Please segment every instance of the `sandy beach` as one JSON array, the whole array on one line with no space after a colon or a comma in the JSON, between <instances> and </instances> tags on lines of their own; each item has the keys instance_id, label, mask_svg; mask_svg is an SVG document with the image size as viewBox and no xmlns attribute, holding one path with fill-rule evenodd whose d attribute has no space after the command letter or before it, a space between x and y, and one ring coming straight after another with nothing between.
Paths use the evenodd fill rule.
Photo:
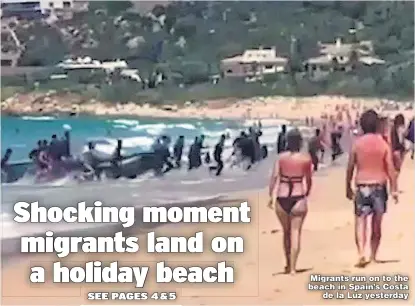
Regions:
<instances>
[{"instance_id":1,"label":"sandy beach","mask_svg":"<svg viewBox=\"0 0 415 306\"><path fill-rule=\"evenodd\" d=\"M303 120L307 117L319 118L324 113L333 113L336 105L349 106L353 104L363 107L380 109L380 105L384 104L400 102L400 111L404 111L407 101L393 101L385 99L336 96L290 97L279 96L261 97L239 100L233 98L209 101L189 102L171 105L165 104L158 107L145 103L136 104L132 102L124 103L110 103L94 100L87 100L81 96L74 94L65 94L53 92L43 93L18 94L1 102L1 110L3 114L16 115L76 115L81 114L101 116L121 116L167 118L227 119L237 120L252 119L270 119ZM392 117L396 111L388 112ZM412 109L406 112L412 113Z\"/></svg>"},{"instance_id":2,"label":"sandy beach","mask_svg":"<svg viewBox=\"0 0 415 306\"><path fill-rule=\"evenodd\" d=\"M386 261L382 264L372 264L363 269L355 269L356 253L353 235L353 206L346 198L344 189L345 169L341 166L330 168L321 176L316 177L309 203L309 213L304 226L302 246L298 267L303 271L295 276L282 274L284 262L281 242L282 238L281 230L274 213L267 208L267 197L265 188L255 192L241 193L229 195L228 205L238 205L243 201L247 200L252 209L251 224L215 224L169 225L155 229L156 235L179 236L188 236L200 231L204 232L205 240L217 236L243 236L245 240L245 254L219 254L207 251L202 254L146 254L144 250L134 254L76 254L63 258L62 262L69 266L96 260L107 262L117 261L124 265L147 265L151 267L145 287L141 289L134 288L133 284L54 284L50 281L40 285L29 284L28 278L30 267L39 264L51 271L52 262L57 261L56 256L48 255L39 255L19 258L3 266L2 275L2 305L56 305L105 304L109 305L136 304L161 304L161 301L86 301L87 292L110 292L125 291L148 292L176 292L178 299L172 302L162 301L164 305L204 305L215 304L226 305L257 304L338 304L413 304L413 296L408 300L364 300L360 299L322 300L322 291L311 291L307 289L311 274L361 276L407 274L412 282L414 274L414 214L413 201L414 195L413 182L414 172L413 161L408 158L404 164L400 180L400 186L403 191L399 204L389 203L388 212L384 218L383 235L379 258ZM213 265L218 262L225 261L233 266L236 272L234 284L156 284L154 278L154 265L163 260L170 266ZM141 233L140 242L146 237Z\"/></svg>"}]
</instances>

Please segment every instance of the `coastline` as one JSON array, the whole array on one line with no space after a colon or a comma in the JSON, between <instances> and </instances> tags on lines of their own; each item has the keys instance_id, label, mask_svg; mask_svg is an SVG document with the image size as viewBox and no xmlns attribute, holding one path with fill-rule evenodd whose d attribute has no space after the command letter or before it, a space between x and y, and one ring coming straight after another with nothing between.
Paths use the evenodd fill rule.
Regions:
<instances>
[{"instance_id":1,"label":"coastline","mask_svg":"<svg viewBox=\"0 0 415 306\"><path fill-rule=\"evenodd\" d=\"M122 265L149 266L150 270L145 287L139 289L130 284L54 284L50 280L42 284L32 284L27 281L29 267L41 264L50 272L53 262L60 260L53 254L37 254L19 259L16 263L5 266L1 276L8 281L3 284L3 304L8 305L56 305L61 304L72 305L100 303L109 305L140 303L160 305L160 301L90 301L86 299L88 292L177 292L178 299L166 304L195 305L213 305L271 304L277 302L283 304L330 304L338 305L363 304L362 299L323 300L321 291L307 289L311 274L358 276L403 274L409 276L412 282L414 276L413 261L414 239L413 225L414 211L411 205L415 190L411 187L414 172L413 161L407 159L403 167L400 181L403 192L398 206L390 202L388 212L385 216L380 257L386 263L369 265L364 269L355 268L356 251L353 239L353 205L344 197L344 167L332 167L325 175L316 176L312 193L309 199L309 213L305 222L303 233L302 249L299 260L299 267L303 271L295 276L283 275L283 257L281 228L274 214L266 207L267 195L266 190L250 191L246 196L252 209L251 224L200 224L168 225L152 229L159 236L189 236L202 230L206 239L210 239L214 236L242 236L245 240L245 254L218 254L207 250L201 254L160 254L142 252L131 254L108 253L104 254L73 254L61 260L64 266L84 266L85 262L97 260L107 263L117 261ZM236 272L234 284L156 284L154 275L155 263L165 261L167 266L213 265L218 262L225 261L234 266ZM364 300L364 303L380 303L404 304L413 303L414 298L411 293L409 300ZM234 197L230 193L231 205L237 205L245 196ZM134 233L145 246L146 236L136 230ZM377 291L361 290L360 293L374 293ZM407 252L399 252L404 246Z\"/></svg>"},{"instance_id":2,"label":"coastline","mask_svg":"<svg viewBox=\"0 0 415 306\"><path fill-rule=\"evenodd\" d=\"M98 101L91 99L87 101L82 96L73 94L58 94L53 92L42 94L18 94L2 101L1 106L2 115L19 117L24 116L93 116L118 117L123 116L131 118L143 117L154 118L176 118L226 120L269 119L304 120L306 116L318 119L324 113L332 113L336 105L358 105L362 107L368 107L379 108L383 104L397 101L385 100L374 98L353 98L342 96L285 97L281 96L261 97L239 100L232 98L192 103L187 102L180 106L173 104L160 105L160 107L152 106L148 103L138 104L132 102L124 103L114 103ZM403 103L407 103L408 101L398 101Z\"/></svg>"}]
</instances>

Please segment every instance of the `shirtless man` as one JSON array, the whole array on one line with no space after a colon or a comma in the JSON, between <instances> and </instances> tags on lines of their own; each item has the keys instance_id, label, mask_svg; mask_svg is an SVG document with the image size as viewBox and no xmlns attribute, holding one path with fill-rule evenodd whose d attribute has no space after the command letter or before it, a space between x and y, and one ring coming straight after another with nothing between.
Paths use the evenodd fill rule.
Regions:
<instances>
[{"instance_id":1,"label":"shirtless man","mask_svg":"<svg viewBox=\"0 0 415 306\"><path fill-rule=\"evenodd\" d=\"M309 154L300 151L302 146L302 138L301 134L296 128L287 133L287 151L280 154L274 165L269 185L269 201L268 205L271 209L276 198L275 211L283 229L283 245L286 263L285 273L295 274L297 260L299 255L302 227L305 218L307 214L307 197L309 196L312 186L312 162Z\"/></svg>"},{"instance_id":2,"label":"shirtless man","mask_svg":"<svg viewBox=\"0 0 415 306\"><path fill-rule=\"evenodd\" d=\"M349 156L346 177L346 195L349 200L354 200L355 208L355 236L359 259L357 265L359 267L364 267L367 263L365 257L365 250L367 238L366 235L368 216L372 215L371 229L371 250L370 261L377 262L377 252L380 244L382 219L387 207L387 183L390 183L391 194L397 204L398 200L397 183L395 171L392 159L392 153L390 147L378 133L379 119L377 113L373 110L368 110L361 115L360 124L363 135L356 140ZM356 168L356 174L355 179L356 191L352 190L352 177Z\"/></svg>"}]
</instances>

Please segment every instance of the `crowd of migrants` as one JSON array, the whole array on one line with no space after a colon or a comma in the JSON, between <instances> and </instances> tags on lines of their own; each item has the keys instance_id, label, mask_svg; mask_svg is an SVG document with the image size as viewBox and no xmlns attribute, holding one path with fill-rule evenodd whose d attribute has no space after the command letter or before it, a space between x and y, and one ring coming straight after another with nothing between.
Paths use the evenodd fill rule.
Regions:
<instances>
[{"instance_id":1,"label":"crowd of migrants","mask_svg":"<svg viewBox=\"0 0 415 306\"><path fill-rule=\"evenodd\" d=\"M37 147L28 154L34 165L34 175L39 178L55 178L64 175L75 168L82 169L80 179L85 180L100 180L103 170L102 163L106 161L106 167L112 168L113 178L121 177L120 163L128 157L121 156L122 141L120 139L113 154L104 158L99 158L100 153L96 150L93 142L88 142L88 150L76 158L72 158L70 150L70 136L68 130L60 141L55 134L48 144L47 140L38 141ZM342 124L341 111L337 117L322 118L320 124L315 124L313 118L306 118L305 125L314 128L314 135L308 140L308 149L313 165L314 171L318 171L318 165L323 162L326 149L330 150L332 163L345 151L341 148L340 142L346 130L358 137L358 117L353 123L350 117L347 130ZM145 159L142 154L139 158L146 169L153 170L156 175L160 176L174 169L181 169L186 137L180 135L175 142L171 151L171 140L169 136L163 135L158 138L153 145L150 159ZM259 122L245 131L241 131L239 136L233 142L233 152L231 157L230 168L238 166L247 171L251 169L252 165L267 157L268 153L267 146L259 144L262 133L262 126ZM200 168L203 164L208 165L209 171L217 176L221 175L224 167L223 155L225 140L230 138L229 134L222 134L212 151L204 144L205 138L204 134L195 138L189 148L187 156L187 171ZM402 115L396 115L391 128L384 131L386 137L393 147L397 144L396 130L401 128L404 124ZM276 150L278 154L287 150L287 125L282 125L277 139ZM13 151L8 148L1 162L2 176L2 181L10 175L12 170L8 163ZM406 137L410 142L414 143L413 118L406 131ZM138 175L133 172L126 177L134 178ZM387 125L389 121L385 116L384 120ZM411 159L414 155L412 146Z\"/></svg>"},{"instance_id":2,"label":"crowd of migrants","mask_svg":"<svg viewBox=\"0 0 415 306\"><path fill-rule=\"evenodd\" d=\"M127 157L121 155L122 142L120 139L113 154L102 159L103 153L96 150L94 142L88 142L88 149L76 158L70 155L70 136L68 131L60 141L55 134L48 144L47 140L38 141L37 147L29 153L29 157L33 164L33 174L39 178L56 178L66 174L69 170L78 169L82 165L82 180L100 180L103 172L103 162L116 173L121 161L135 156L139 159L140 154L131 155ZM171 140L169 136L163 135L156 139L152 147L150 160L142 158L143 161L152 164L147 168L153 170L158 177L174 169L181 169L186 137L180 135L175 142L171 151ZM267 146L261 146L259 139L262 134L260 121L257 125L249 128L248 132L242 131L238 137L234 140L231 167L238 165L246 165L244 170L249 170L253 164L268 156ZM205 136L196 137L188 149L187 156L188 161L187 166L188 171L199 168L204 164L208 165L209 171L217 176L221 175L224 165L223 155L225 140L230 138L230 134L222 134L212 151L204 144ZM1 162L2 178L11 175L12 167L9 167L9 160L12 154L12 150L8 148ZM115 179L121 175L114 175Z\"/></svg>"},{"instance_id":3,"label":"crowd of migrants","mask_svg":"<svg viewBox=\"0 0 415 306\"><path fill-rule=\"evenodd\" d=\"M46 140L39 140L36 147L28 154L28 158L35 164L36 174L40 177L55 173L57 162L63 159L68 159L71 157L70 146L70 135L69 131L66 131L61 139L58 139L57 135L53 134L49 142ZM1 160L2 182L4 177L7 182L7 177L12 175L13 168L8 164L13 152L9 147Z\"/></svg>"}]
</instances>

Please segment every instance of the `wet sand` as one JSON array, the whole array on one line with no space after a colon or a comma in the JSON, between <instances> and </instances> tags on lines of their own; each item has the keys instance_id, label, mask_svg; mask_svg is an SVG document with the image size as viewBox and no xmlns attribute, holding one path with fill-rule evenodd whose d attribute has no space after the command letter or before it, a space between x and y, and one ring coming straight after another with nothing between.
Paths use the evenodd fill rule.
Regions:
<instances>
[{"instance_id":1,"label":"wet sand","mask_svg":"<svg viewBox=\"0 0 415 306\"><path fill-rule=\"evenodd\" d=\"M402 274L407 275L412 279L414 275L414 213L413 202L414 194L413 183L414 171L413 162L408 158L404 165L400 179L401 188L404 192L401 196L399 205L389 202L389 209L384 221L384 229L379 258L387 262L380 264L372 264L363 269L355 269L356 253L353 235L353 205L345 199L344 190L345 169L341 166L329 168L315 178L314 186L309 203L309 213L304 226L302 249L298 267L302 272L295 276L282 274L284 263L281 228L273 212L267 208L267 194L264 188L249 192L230 194L228 197L229 205L236 205L247 199L252 209L252 222L248 224L215 224L169 225L155 229L157 235L180 236L190 235L203 230L206 240L214 236L243 236L245 240L245 254L219 254L208 251L202 254L147 254L143 251L133 254L73 254L61 260L67 265L80 265L88 261L99 260L104 262L117 261L126 265L149 265L150 271L145 288L137 289L131 284L54 284L49 281L41 285L29 284L28 277L30 266L41 264L50 272L52 262L58 261L55 256L45 254L21 258L4 266L2 272L3 282L2 289L2 305L71 305L88 304L86 297L88 292L109 292L124 291L147 292L177 292L178 299L172 302L148 300L144 301L94 301L96 305L148 304L197 305L219 304L224 305L261 304L357 304L370 303L374 305L385 304L413 304L414 298L410 296L410 301L394 300L364 300L358 299L322 300L322 292L306 290L311 274L334 275L389 275ZM224 261L234 266L236 273L235 284L156 284L154 278L154 265L160 261L167 261L168 266L177 266L206 265ZM258 188L257 183L265 184L267 177L263 171L261 177L251 178L253 187ZM140 235L140 244L145 246L145 236ZM193 186L188 186L188 190L192 190ZM250 189L246 184L244 188Z\"/></svg>"}]
</instances>

